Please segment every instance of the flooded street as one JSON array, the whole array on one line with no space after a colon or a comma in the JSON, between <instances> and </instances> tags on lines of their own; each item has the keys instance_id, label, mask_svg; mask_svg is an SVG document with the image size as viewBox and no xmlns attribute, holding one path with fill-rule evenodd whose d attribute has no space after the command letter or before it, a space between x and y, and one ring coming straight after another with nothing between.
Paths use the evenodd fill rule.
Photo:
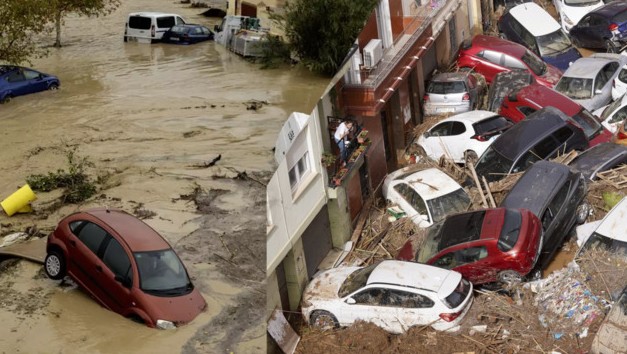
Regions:
<instances>
[{"instance_id":1,"label":"flooded street","mask_svg":"<svg viewBox=\"0 0 627 354\"><path fill-rule=\"evenodd\" d=\"M9 217L0 212L0 237L32 227L47 235L64 215L93 206L108 206L155 216L143 220L168 239L180 256L208 304L208 310L184 327L171 331L153 330L106 310L74 286L47 279L40 265L26 261L0 263L0 346L6 353L230 353L257 353L265 349L265 179L274 169L271 150L282 125L291 111L311 112L329 79L316 77L302 69L287 68L263 70L211 41L189 46L123 43L124 23L129 12L142 11L174 12L183 16L187 21L212 26L219 21L198 15L203 11L170 1L128 0L115 13L95 19L68 17L62 32L63 49L50 48L50 57L32 61L35 69L60 77L61 90L18 97L0 108L0 200L10 195L32 175L67 169L67 152L72 148L94 164L87 170L100 189L86 204L53 207L59 191L38 194L33 213ZM188 198L196 189L206 194L206 203L201 207ZM245 103L250 100L266 102L259 110L249 110ZM212 168L203 166L220 154L221 158ZM49 36L45 43L54 43L54 36Z\"/></svg>"}]
</instances>

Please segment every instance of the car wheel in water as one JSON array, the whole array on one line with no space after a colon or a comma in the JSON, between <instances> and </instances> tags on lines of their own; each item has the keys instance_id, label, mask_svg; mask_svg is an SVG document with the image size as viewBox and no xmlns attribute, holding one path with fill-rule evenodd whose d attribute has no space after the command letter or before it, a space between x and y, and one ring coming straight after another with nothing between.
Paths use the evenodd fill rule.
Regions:
<instances>
[{"instance_id":1,"label":"car wheel in water","mask_svg":"<svg viewBox=\"0 0 627 354\"><path fill-rule=\"evenodd\" d=\"M51 250L47 255L44 262L44 270L48 277L54 280L60 280L64 278L66 274L66 267L65 260L62 254L55 250Z\"/></svg>"},{"instance_id":2,"label":"car wheel in water","mask_svg":"<svg viewBox=\"0 0 627 354\"><path fill-rule=\"evenodd\" d=\"M509 285L513 285L522 282L522 277L518 272L511 270L505 270L498 273L498 278L499 282Z\"/></svg>"},{"instance_id":3,"label":"car wheel in water","mask_svg":"<svg viewBox=\"0 0 627 354\"><path fill-rule=\"evenodd\" d=\"M310 318L310 325L315 328L324 330L331 329L339 327L339 323L335 316L329 312L322 310L317 311L313 312Z\"/></svg>"},{"instance_id":4,"label":"car wheel in water","mask_svg":"<svg viewBox=\"0 0 627 354\"><path fill-rule=\"evenodd\" d=\"M48 90L55 91L53 90L58 90L59 86L57 83L52 83L48 86Z\"/></svg>"},{"instance_id":5,"label":"car wheel in water","mask_svg":"<svg viewBox=\"0 0 627 354\"><path fill-rule=\"evenodd\" d=\"M10 95L8 95L6 96L0 100L0 104L5 104L10 102L12 98Z\"/></svg>"}]
</instances>

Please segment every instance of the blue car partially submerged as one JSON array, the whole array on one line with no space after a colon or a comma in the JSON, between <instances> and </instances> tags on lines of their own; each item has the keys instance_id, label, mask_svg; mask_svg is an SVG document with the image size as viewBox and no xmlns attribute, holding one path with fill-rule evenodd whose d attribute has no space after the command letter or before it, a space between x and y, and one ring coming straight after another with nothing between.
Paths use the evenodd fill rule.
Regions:
<instances>
[{"instance_id":1,"label":"blue car partially submerged","mask_svg":"<svg viewBox=\"0 0 627 354\"><path fill-rule=\"evenodd\" d=\"M6 65L0 65L0 103L7 103L14 97L38 92L48 90L55 90L59 88L60 84L58 77L37 71L26 67Z\"/></svg>"},{"instance_id":2,"label":"blue car partially submerged","mask_svg":"<svg viewBox=\"0 0 627 354\"><path fill-rule=\"evenodd\" d=\"M180 25L175 25L163 34L161 41L166 43L187 44L191 44L214 39L214 33L205 26L194 24L182 24Z\"/></svg>"}]
</instances>

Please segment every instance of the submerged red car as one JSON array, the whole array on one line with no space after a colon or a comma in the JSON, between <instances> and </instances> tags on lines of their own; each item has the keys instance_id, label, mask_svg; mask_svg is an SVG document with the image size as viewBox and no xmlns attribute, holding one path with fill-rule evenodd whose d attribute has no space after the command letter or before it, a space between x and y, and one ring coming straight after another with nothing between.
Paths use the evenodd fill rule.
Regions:
<instances>
[{"instance_id":1,"label":"submerged red car","mask_svg":"<svg viewBox=\"0 0 627 354\"><path fill-rule=\"evenodd\" d=\"M153 229L142 221L122 210L98 208L72 214L61 220L55 230L48 236L44 268L46 273L51 279L59 280L68 275L83 289L105 308L152 327L164 329L174 328L191 321L207 307L205 300L192 283L182 262L167 241Z\"/></svg>"},{"instance_id":2,"label":"submerged red car","mask_svg":"<svg viewBox=\"0 0 627 354\"><path fill-rule=\"evenodd\" d=\"M608 130L598 121L596 117L581 105L568 97L554 90L539 84L534 83L517 90L505 97L499 110L499 114L515 122L522 120L527 116L547 106L552 106L563 112L566 116L570 117L569 122L581 128L592 146L612 140L613 134Z\"/></svg>"},{"instance_id":3,"label":"submerged red car","mask_svg":"<svg viewBox=\"0 0 627 354\"><path fill-rule=\"evenodd\" d=\"M494 208L450 215L442 221L433 225L426 230L426 234L412 236L401 249L396 258L400 260L405 260L428 264L459 272L467 279L476 285L495 282L510 283L519 282L533 270L539 255L542 235L541 224L537 216L528 210L522 209Z\"/></svg>"},{"instance_id":4,"label":"submerged red car","mask_svg":"<svg viewBox=\"0 0 627 354\"><path fill-rule=\"evenodd\" d=\"M483 75L488 83L491 83L496 75L501 72L519 69L528 70L533 76L536 82L549 87L553 87L559 80L563 73L557 68L542 61L542 59L520 44L496 37L484 35L476 35L471 41L467 40L462 43L457 61L457 64L460 70L472 70Z\"/></svg>"}]
</instances>

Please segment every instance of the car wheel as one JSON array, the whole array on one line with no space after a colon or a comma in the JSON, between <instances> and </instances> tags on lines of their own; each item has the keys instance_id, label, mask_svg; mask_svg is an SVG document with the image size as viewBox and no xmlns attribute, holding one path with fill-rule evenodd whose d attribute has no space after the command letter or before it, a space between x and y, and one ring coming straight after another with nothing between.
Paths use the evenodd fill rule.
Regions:
<instances>
[{"instance_id":1,"label":"car wheel","mask_svg":"<svg viewBox=\"0 0 627 354\"><path fill-rule=\"evenodd\" d=\"M327 311L319 310L311 314L310 321L310 325L315 328L323 330L337 328L339 327L339 323L337 319L334 315Z\"/></svg>"},{"instance_id":2,"label":"car wheel","mask_svg":"<svg viewBox=\"0 0 627 354\"><path fill-rule=\"evenodd\" d=\"M468 165L469 161L470 162L474 165L478 159L478 155L474 151L470 150L464 153L464 161L465 165Z\"/></svg>"},{"instance_id":3,"label":"car wheel","mask_svg":"<svg viewBox=\"0 0 627 354\"><path fill-rule=\"evenodd\" d=\"M610 40L606 40L605 44L607 53L617 53L617 49L614 43Z\"/></svg>"},{"instance_id":4,"label":"car wheel","mask_svg":"<svg viewBox=\"0 0 627 354\"><path fill-rule=\"evenodd\" d=\"M12 98L12 96L10 95L6 95L5 97L0 100L0 104L5 104L10 102Z\"/></svg>"},{"instance_id":5,"label":"car wheel","mask_svg":"<svg viewBox=\"0 0 627 354\"><path fill-rule=\"evenodd\" d=\"M52 83L48 86L48 90L54 91L52 90L58 90L59 86L60 85L56 83Z\"/></svg>"},{"instance_id":6,"label":"car wheel","mask_svg":"<svg viewBox=\"0 0 627 354\"><path fill-rule=\"evenodd\" d=\"M584 223L586 221L592 210L592 209L588 203L584 203L580 205L579 205L576 212L576 223L580 225Z\"/></svg>"},{"instance_id":7,"label":"car wheel","mask_svg":"<svg viewBox=\"0 0 627 354\"><path fill-rule=\"evenodd\" d=\"M511 270L505 270L498 273L498 278L499 282L509 285L513 285L522 282L522 277L518 272Z\"/></svg>"},{"instance_id":8,"label":"car wheel","mask_svg":"<svg viewBox=\"0 0 627 354\"><path fill-rule=\"evenodd\" d=\"M52 249L47 255L44 262L44 268L46 273L48 277L54 280L60 280L64 278L66 274L66 267L65 260L62 254L58 251Z\"/></svg>"}]
</instances>

